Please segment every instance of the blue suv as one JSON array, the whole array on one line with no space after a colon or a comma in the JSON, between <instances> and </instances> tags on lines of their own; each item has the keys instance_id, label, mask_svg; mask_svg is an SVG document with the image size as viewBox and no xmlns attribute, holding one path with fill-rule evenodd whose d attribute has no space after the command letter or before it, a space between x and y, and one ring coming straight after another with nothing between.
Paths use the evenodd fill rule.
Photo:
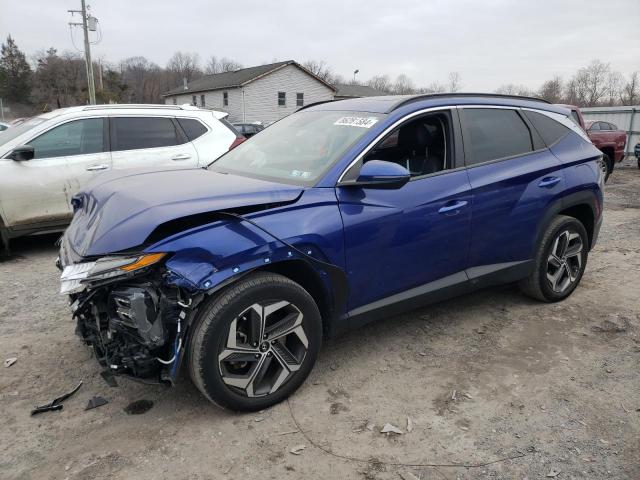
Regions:
<instances>
[{"instance_id":1,"label":"blue suv","mask_svg":"<svg viewBox=\"0 0 640 480\"><path fill-rule=\"evenodd\" d=\"M183 363L199 389L213 403L235 410L258 410L283 400L302 384L315 363L323 338L399 312L492 285L518 281L524 293L547 303L564 299L578 286L601 224L603 205L601 155L565 109L534 98L468 94L365 98L314 104L286 117L204 168L103 173L73 198L74 218L61 240L58 266L62 269L61 293L69 295L78 333L94 350L107 375L121 375L173 384Z\"/></svg>"}]
</instances>

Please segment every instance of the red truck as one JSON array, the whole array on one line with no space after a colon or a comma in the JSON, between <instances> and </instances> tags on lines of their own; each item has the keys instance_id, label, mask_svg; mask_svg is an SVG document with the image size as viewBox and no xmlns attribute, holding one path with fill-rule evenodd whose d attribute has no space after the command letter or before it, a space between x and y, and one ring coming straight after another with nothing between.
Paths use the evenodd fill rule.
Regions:
<instances>
[{"instance_id":1,"label":"red truck","mask_svg":"<svg viewBox=\"0 0 640 480\"><path fill-rule=\"evenodd\" d=\"M603 121L585 121L579 108L572 105L560 105L570 110L572 118L578 125L584 129L594 145L603 152L604 167L606 165L605 182L613 171L615 163L623 161L626 141L626 132L620 129L615 125L609 122Z\"/></svg>"}]
</instances>

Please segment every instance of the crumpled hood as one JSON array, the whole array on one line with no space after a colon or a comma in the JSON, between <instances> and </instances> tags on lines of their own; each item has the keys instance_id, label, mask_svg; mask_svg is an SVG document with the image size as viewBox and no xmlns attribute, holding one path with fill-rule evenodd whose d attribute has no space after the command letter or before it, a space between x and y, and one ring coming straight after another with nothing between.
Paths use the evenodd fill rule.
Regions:
<instances>
[{"instance_id":1,"label":"crumpled hood","mask_svg":"<svg viewBox=\"0 0 640 480\"><path fill-rule=\"evenodd\" d=\"M303 187L276 183L201 169L185 169L181 170L146 170L112 171L99 175L74 197L74 203L79 204L70 225L65 234L65 240L79 256L102 255L132 248L141 245L158 226L169 221L192 215L242 207L294 201L302 194Z\"/></svg>"}]
</instances>

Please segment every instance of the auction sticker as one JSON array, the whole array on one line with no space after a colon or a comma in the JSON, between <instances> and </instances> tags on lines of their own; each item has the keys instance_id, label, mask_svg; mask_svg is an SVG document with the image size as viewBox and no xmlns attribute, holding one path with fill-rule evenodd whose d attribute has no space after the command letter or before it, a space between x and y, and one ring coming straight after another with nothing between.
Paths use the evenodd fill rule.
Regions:
<instances>
[{"instance_id":1,"label":"auction sticker","mask_svg":"<svg viewBox=\"0 0 640 480\"><path fill-rule=\"evenodd\" d=\"M378 119L374 117L363 117L351 116L347 116L339 119L333 124L335 125L352 126L356 127L367 128L371 128L374 124L378 122Z\"/></svg>"}]
</instances>

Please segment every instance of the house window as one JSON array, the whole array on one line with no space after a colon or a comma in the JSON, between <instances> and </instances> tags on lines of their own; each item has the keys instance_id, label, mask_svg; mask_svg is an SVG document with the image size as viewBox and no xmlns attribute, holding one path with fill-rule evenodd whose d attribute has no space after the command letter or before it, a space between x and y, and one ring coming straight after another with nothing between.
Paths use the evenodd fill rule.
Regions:
<instances>
[{"instance_id":1,"label":"house window","mask_svg":"<svg viewBox=\"0 0 640 480\"><path fill-rule=\"evenodd\" d=\"M200 95L200 97L201 107L204 108L205 106L205 95Z\"/></svg>"},{"instance_id":2,"label":"house window","mask_svg":"<svg viewBox=\"0 0 640 480\"><path fill-rule=\"evenodd\" d=\"M278 106L286 106L286 92L278 92Z\"/></svg>"},{"instance_id":3,"label":"house window","mask_svg":"<svg viewBox=\"0 0 640 480\"><path fill-rule=\"evenodd\" d=\"M227 107L229 103L228 100L228 93L229 92L225 91L223 93L223 106Z\"/></svg>"},{"instance_id":4,"label":"house window","mask_svg":"<svg viewBox=\"0 0 640 480\"><path fill-rule=\"evenodd\" d=\"M177 100L175 96L173 99L173 105L177 105Z\"/></svg>"},{"instance_id":5,"label":"house window","mask_svg":"<svg viewBox=\"0 0 640 480\"><path fill-rule=\"evenodd\" d=\"M193 106L197 106L197 100L196 95L193 95L192 98L192 104Z\"/></svg>"},{"instance_id":6,"label":"house window","mask_svg":"<svg viewBox=\"0 0 640 480\"><path fill-rule=\"evenodd\" d=\"M297 93L296 96L296 105L299 106L304 106L304 93Z\"/></svg>"}]
</instances>

